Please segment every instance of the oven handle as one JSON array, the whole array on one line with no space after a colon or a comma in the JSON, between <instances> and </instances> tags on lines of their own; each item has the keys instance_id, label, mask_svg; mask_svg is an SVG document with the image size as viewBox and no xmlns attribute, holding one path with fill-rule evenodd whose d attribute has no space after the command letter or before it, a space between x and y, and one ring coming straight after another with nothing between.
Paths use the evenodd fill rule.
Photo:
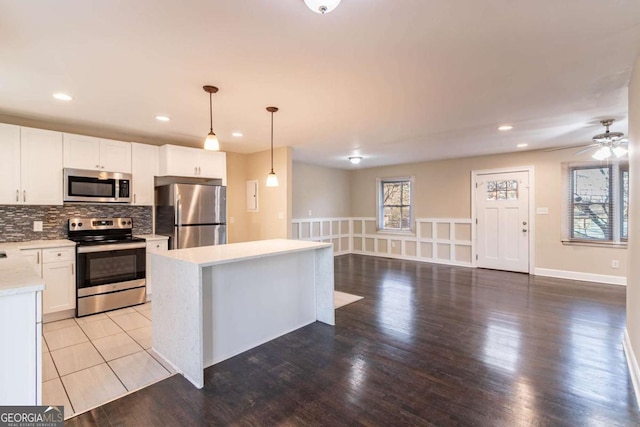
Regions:
<instances>
[{"instance_id":1,"label":"oven handle","mask_svg":"<svg viewBox=\"0 0 640 427\"><path fill-rule=\"evenodd\" d=\"M88 246L79 246L77 249L77 253L91 253L111 251L124 250L133 249L146 248L146 242L137 242L139 243L115 244L98 245Z\"/></svg>"}]
</instances>

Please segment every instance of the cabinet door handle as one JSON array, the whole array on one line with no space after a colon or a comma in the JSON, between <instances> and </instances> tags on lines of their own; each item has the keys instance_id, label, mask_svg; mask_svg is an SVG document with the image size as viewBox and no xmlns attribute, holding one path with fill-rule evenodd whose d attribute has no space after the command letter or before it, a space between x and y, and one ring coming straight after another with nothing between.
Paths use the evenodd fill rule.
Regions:
<instances>
[{"instance_id":1,"label":"cabinet door handle","mask_svg":"<svg viewBox=\"0 0 640 427\"><path fill-rule=\"evenodd\" d=\"M104 169L104 165L103 166L102 164L101 169Z\"/></svg>"},{"instance_id":2,"label":"cabinet door handle","mask_svg":"<svg viewBox=\"0 0 640 427\"><path fill-rule=\"evenodd\" d=\"M23 190L23 201L25 204L27 200L26 197L26 190Z\"/></svg>"},{"instance_id":3,"label":"cabinet door handle","mask_svg":"<svg viewBox=\"0 0 640 427\"><path fill-rule=\"evenodd\" d=\"M136 201L136 194L134 194L133 197L133 202L135 205Z\"/></svg>"},{"instance_id":4,"label":"cabinet door handle","mask_svg":"<svg viewBox=\"0 0 640 427\"><path fill-rule=\"evenodd\" d=\"M37 257L35 258L37 258L36 261L37 265L41 264L40 263L40 252L36 252Z\"/></svg>"},{"instance_id":5,"label":"cabinet door handle","mask_svg":"<svg viewBox=\"0 0 640 427\"><path fill-rule=\"evenodd\" d=\"M98 169L101 167L98 165L94 166Z\"/></svg>"},{"instance_id":6,"label":"cabinet door handle","mask_svg":"<svg viewBox=\"0 0 640 427\"><path fill-rule=\"evenodd\" d=\"M16 202L19 202L19 190L16 190Z\"/></svg>"},{"instance_id":7,"label":"cabinet door handle","mask_svg":"<svg viewBox=\"0 0 640 427\"><path fill-rule=\"evenodd\" d=\"M71 271L72 277L75 273L74 268L74 264L72 262L71 267Z\"/></svg>"}]
</instances>

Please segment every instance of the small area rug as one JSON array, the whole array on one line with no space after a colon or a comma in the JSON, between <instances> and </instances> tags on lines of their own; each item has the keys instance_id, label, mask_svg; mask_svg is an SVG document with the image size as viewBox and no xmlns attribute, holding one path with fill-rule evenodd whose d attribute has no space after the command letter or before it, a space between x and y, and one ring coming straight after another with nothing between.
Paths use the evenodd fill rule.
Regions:
<instances>
[{"instance_id":1,"label":"small area rug","mask_svg":"<svg viewBox=\"0 0 640 427\"><path fill-rule=\"evenodd\" d=\"M346 293L338 291L334 291L334 308L337 309L352 303L360 300L364 298L364 297Z\"/></svg>"}]
</instances>

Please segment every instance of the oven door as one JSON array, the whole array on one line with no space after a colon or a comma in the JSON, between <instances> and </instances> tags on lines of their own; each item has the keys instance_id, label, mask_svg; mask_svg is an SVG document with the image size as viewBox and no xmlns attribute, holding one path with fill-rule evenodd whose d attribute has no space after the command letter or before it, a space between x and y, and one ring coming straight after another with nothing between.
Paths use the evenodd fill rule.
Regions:
<instances>
[{"instance_id":1,"label":"oven door","mask_svg":"<svg viewBox=\"0 0 640 427\"><path fill-rule=\"evenodd\" d=\"M118 249L117 246L131 246L129 245L110 245L82 246L78 247L77 260L77 294L78 298L135 288L145 286L146 266L146 249L143 242L140 247Z\"/></svg>"}]
</instances>

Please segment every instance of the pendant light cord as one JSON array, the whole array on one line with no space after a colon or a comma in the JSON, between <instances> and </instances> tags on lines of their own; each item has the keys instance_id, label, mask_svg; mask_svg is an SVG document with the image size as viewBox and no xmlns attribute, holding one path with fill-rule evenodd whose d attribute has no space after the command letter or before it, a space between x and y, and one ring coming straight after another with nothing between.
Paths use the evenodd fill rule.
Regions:
<instances>
[{"instance_id":1,"label":"pendant light cord","mask_svg":"<svg viewBox=\"0 0 640 427\"><path fill-rule=\"evenodd\" d=\"M275 113L271 112L271 171L272 175L274 173L273 166L273 114Z\"/></svg>"},{"instance_id":2,"label":"pendant light cord","mask_svg":"<svg viewBox=\"0 0 640 427\"><path fill-rule=\"evenodd\" d=\"M210 98L210 132L213 132L212 127L212 94L213 93L209 92Z\"/></svg>"}]
</instances>

